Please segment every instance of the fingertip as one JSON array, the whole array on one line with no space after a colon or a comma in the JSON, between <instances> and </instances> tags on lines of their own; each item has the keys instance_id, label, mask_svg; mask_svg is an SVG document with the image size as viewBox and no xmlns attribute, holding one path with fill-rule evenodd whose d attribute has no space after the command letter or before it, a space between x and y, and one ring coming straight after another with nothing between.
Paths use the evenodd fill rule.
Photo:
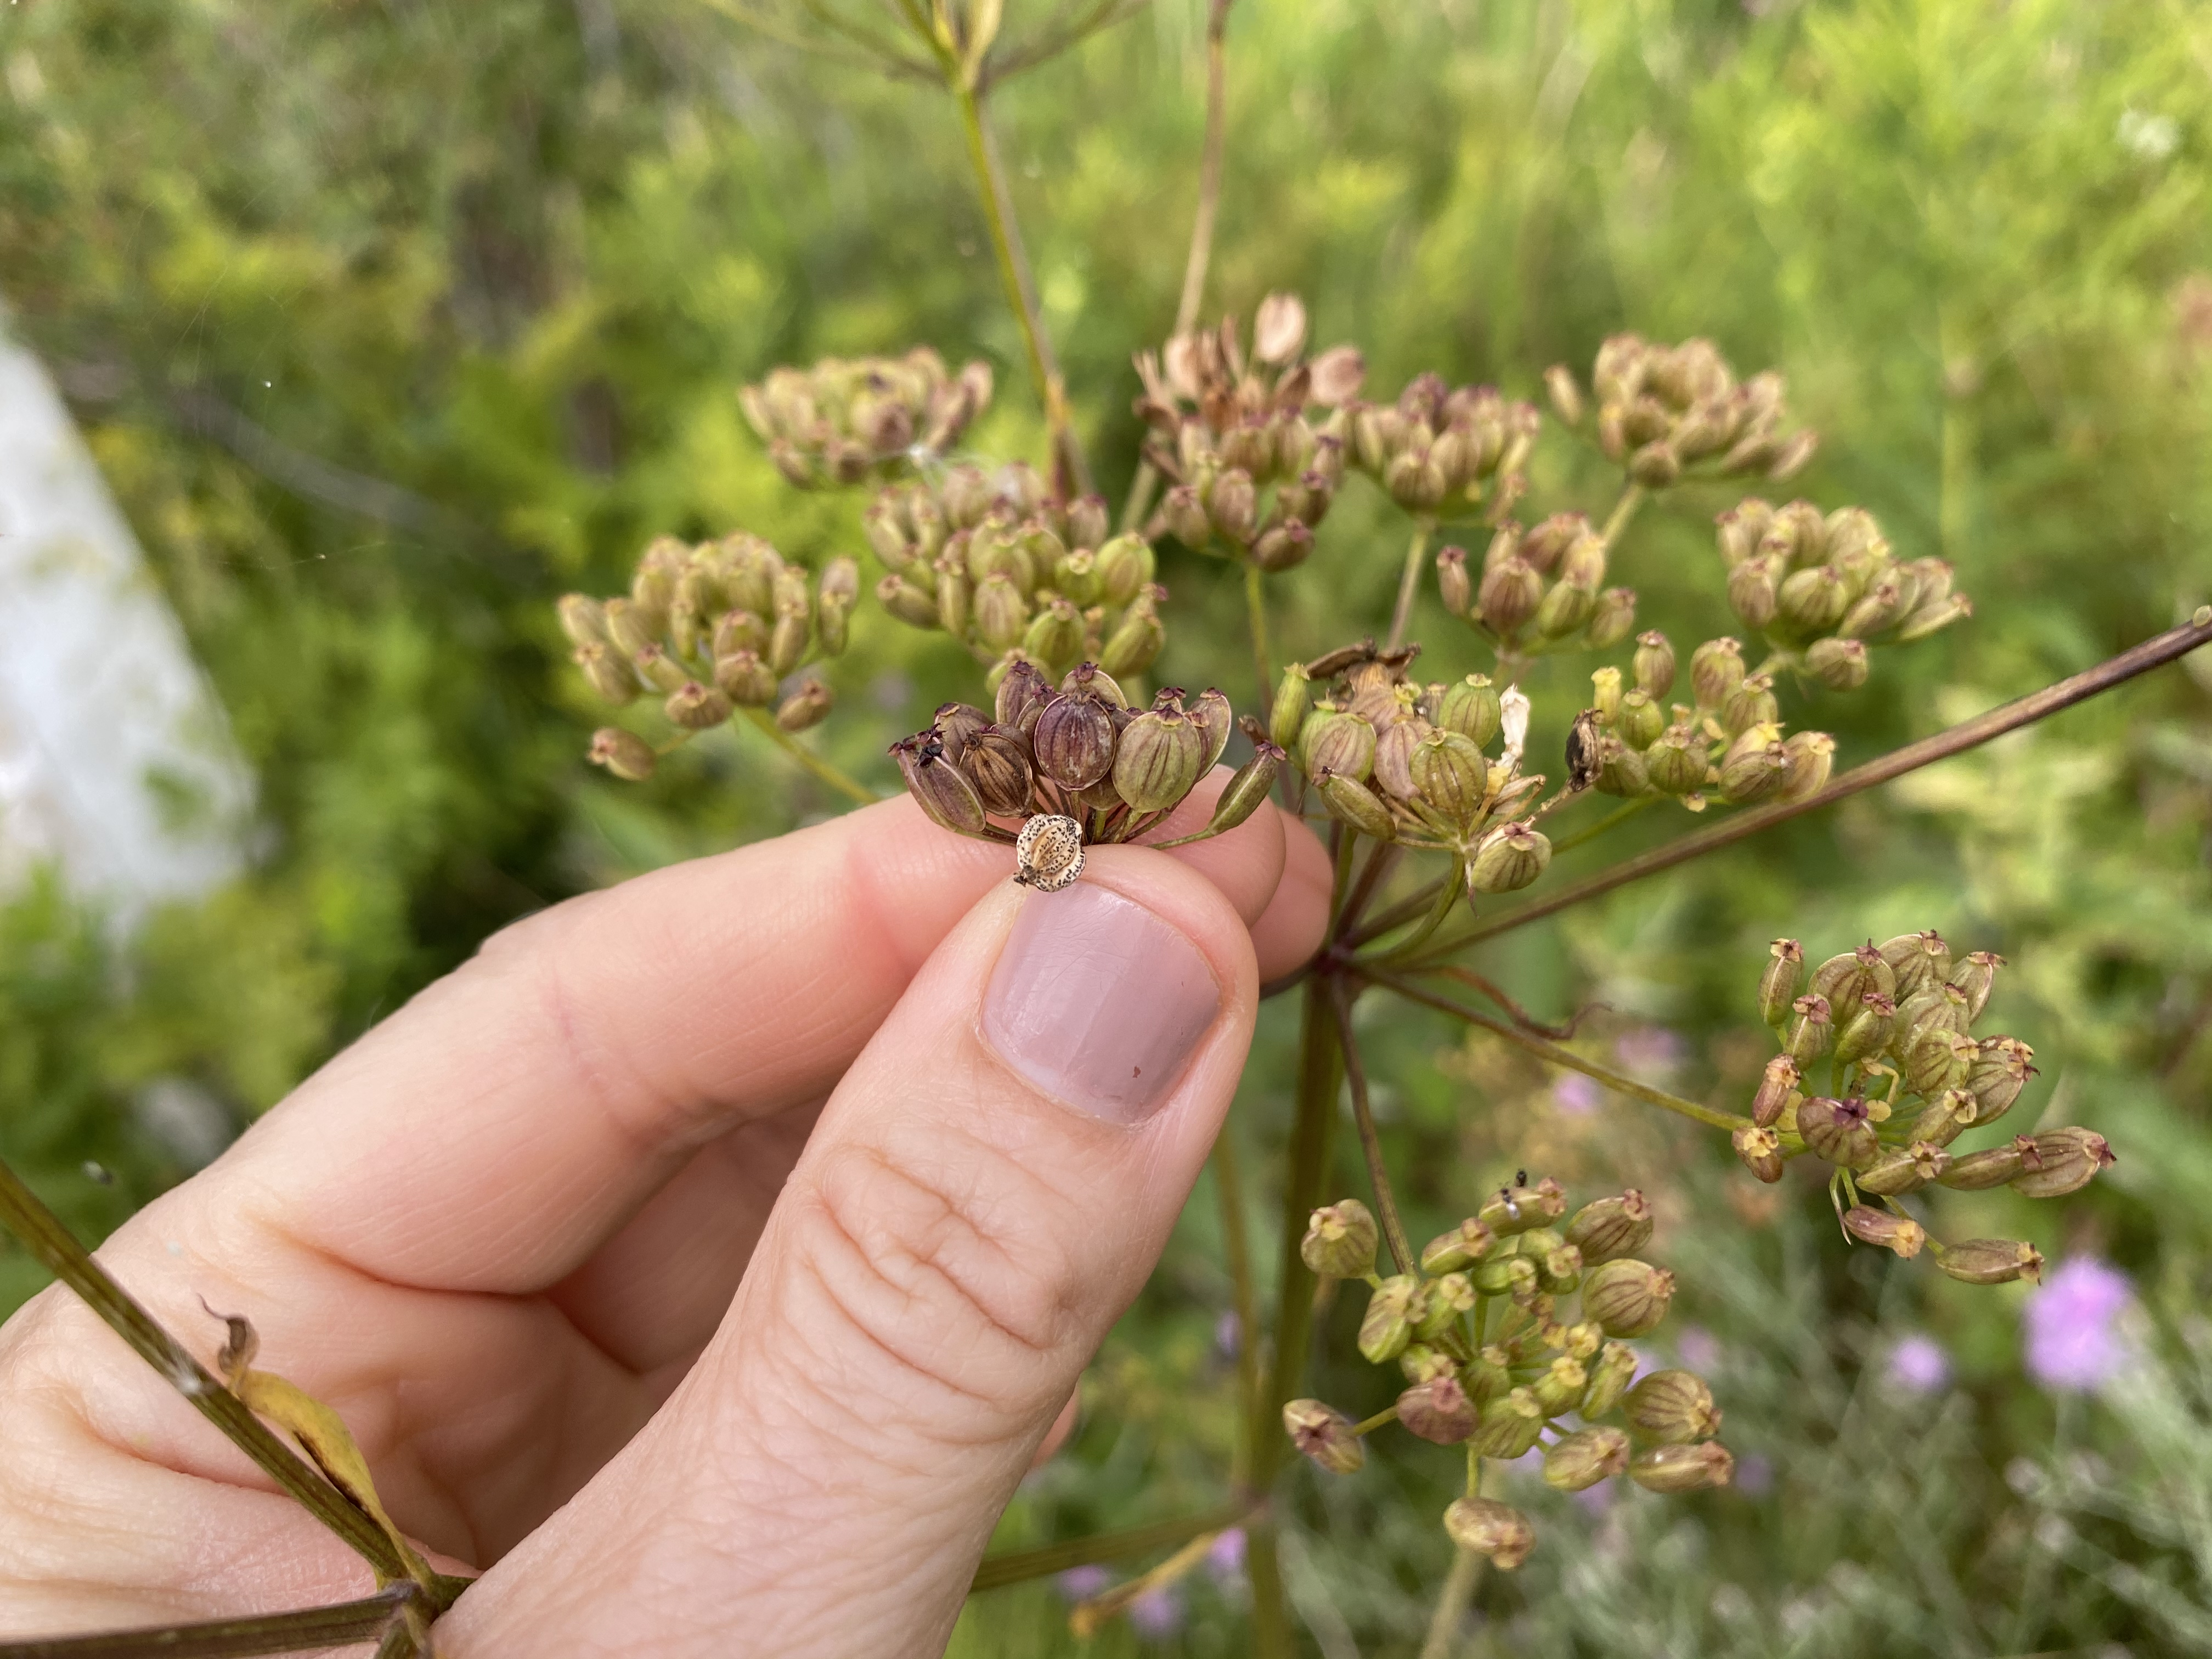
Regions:
<instances>
[{"instance_id":1,"label":"fingertip","mask_svg":"<svg viewBox=\"0 0 2212 1659\"><path fill-rule=\"evenodd\" d=\"M1282 977L1308 962L1320 947L1326 927L1334 874L1328 852L1309 826L1290 813L1277 806L1263 816L1273 818L1282 850L1281 872L1264 911L1250 928L1262 982Z\"/></svg>"}]
</instances>

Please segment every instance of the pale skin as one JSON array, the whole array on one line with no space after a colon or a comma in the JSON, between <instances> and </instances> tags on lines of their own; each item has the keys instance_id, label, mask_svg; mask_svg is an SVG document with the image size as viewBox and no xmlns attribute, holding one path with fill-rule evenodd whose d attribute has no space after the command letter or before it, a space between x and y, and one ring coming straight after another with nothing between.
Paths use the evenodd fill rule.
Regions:
<instances>
[{"instance_id":1,"label":"pale skin","mask_svg":"<svg viewBox=\"0 0 2212 1659\"><path fill-rule=\"evenodd\" d=\"M1330 871L1310 834L1271 806L1226 836L1175 851L1095 848L1082 878L1148 911L1202 957L1219 1002L1149 1116L1133 1125L1085 1114L994 1049L978 1014L1021 906L1058 902L1012 884L1012 850L945 834L904 799L564 904L511 928L309 1079L212 1166L136 1216L98 1252L107 1271L207 1360L223 1338L200 1301L258 1328L261 1364L334 1405L362 1443L389 1510L442 1569L484 1575L436 1628L440 1655L932 1655L940 1652L994 1522L1023 1474L1069 1428L1079 1374L1152 1267L1225 1113L1249 1048L1260 984L1310 957L1324 926ZM353 1599L372 1588L367 1566L260 1474L66 1291L53 1288L0 1331L0 1637L68 1633L289 1609ZM1158 836L1195 830L1226 773L1218 773Z\"/></svg>"}]
</instances>

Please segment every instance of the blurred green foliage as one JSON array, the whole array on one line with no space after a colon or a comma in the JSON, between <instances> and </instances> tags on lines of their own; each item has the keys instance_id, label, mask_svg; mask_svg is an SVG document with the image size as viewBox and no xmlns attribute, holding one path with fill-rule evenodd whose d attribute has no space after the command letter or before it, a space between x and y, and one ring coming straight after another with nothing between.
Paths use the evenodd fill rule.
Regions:
<instances>
[{"instance_id":1,"label":"blurred green foliage","mask_svg":"<svg viewBox=\"0 0 2212 1659\"><path fill-rule=\"evenodd\" d=\"M776 362L925 343L998 363L1001 396L975 447L1034 454L1041 427L944 100L763 42L687 0L332 6L301 0L36 0L0 14L0 276L16 327L54 366L259 775L267 844L236 888L161 918L125 953L50 881L0 908L0 1149L89 1232L181 1173L130 1110L149 1079L191 1077L246 1118L510 918L593 884L781 829L836 805L751 733L696 744L636 790L582 767L592 708L562 659L550 600L568 587L613 592L649 535L755 529L806 561L860 548L853 502L785 490L742 426L733 388ZM1230 25L1232 104L1214 303L1302 291L1320 343L1359 343L1381 396L1425 368L1531 396L1550 362L1584 363L1606 332L1713 336L1741 370L1776 365L1826 445L1802 491L1874 510L1905 557L1940 551L1980 607L1973 623L1881 661L1865 693L1808 700L1848 763L2094 661L2212 597L2212 15L2169 0L1591 1L1243 3ZM1656 1189L1686 1290L1669 1329L1705 1332L1738 1455L1763 1458L1768 1483L1666 1505L1632 1493L1607 1516L1537 1501L1545 1542L1521 1575L1482 1583L1465 1652L1856 1655L2202 1650L2203 1536L2159 1524L2159 1465L2207 1456L2204 1417L2047 1399L2019 1370L2016 1287L1978 1294L1840 1243L1817 1190L1758 1205L1722 1149L1610 1100L1590 1124L1535 1077L1425 1018L1370 1006L1361 1024L1417 1237L1450 1222L1515 1165ZM1676 1088L1735 1102L1762 1059L1749 993L1773 934L1826 951L1920 926L2010 957L1993 1013L2039 1048L2037 1094L2112 1139L2121 1164L2068 1205L1946 1194L1946 1224L2112 1257L2142 1286L2154 1349L2202 1297L2212 1263L2212 671L2193 663L1838 811L1494 945L1480 964L1548 1015L1604 1000L1598 1044L1677 1033ZM1134 464L1129 354L1169 325L1194 194L1202 9L1157 0L1142 15L1006 88L994 114L1086 445L1110 494ZM1202 1191L1152 1289L1099 1361L1076 1450L1025 1488L1001 1534L1010 1546L1184 1512L1216 1500L1231 1426L1217 1224ZM1456 1465L1397 1446L1353 1483L1295 1477L1287 1556L1298 1607L1325 1653L1414 1651L1448 1557L1438 1515ZM834 719L809 739L888 787L881 747L971 678L963 659L862 610ZM1372 493L1350 489L1278 601L1281 653L1315 652L1387 611L1404 529ZM1708 520L1734 498L1705 485L1644 514L1615 567L1679 643L1729 630ZM1247 695L1234 572L1171 556L1169 678ZM1066 1639L1059 1595L1036 1585L980 1600L955 1644L967 1656L1042 1652ZM1097 1651L1236 1652L1235 1585L1198 1575L1177 1632L1109 1629ZM1287 1010L1271 1008L1235 1127L1270 1177L1288 1095ZM1602 511L1611 493L1601 459L1555 432L1539 460L1536 500ZM1908 1400L1881 1376L1899 1334L1924 1327L1949 1349L1957 1387ZM1317 1393L1380 1405L1341 1306L1325 1319ZM1554 881L1679 830L1665 810L1567 860ZM1415 630L1443 669L1486 665L1431 602ZM1534 687L1540 712L1578 708L1580 665L1548 664ZM0 1308L39 1282L27 1261L0 1251ZM2095 1513L2059 1538L2056 1492Z\"/></svg>"}]
</instances>

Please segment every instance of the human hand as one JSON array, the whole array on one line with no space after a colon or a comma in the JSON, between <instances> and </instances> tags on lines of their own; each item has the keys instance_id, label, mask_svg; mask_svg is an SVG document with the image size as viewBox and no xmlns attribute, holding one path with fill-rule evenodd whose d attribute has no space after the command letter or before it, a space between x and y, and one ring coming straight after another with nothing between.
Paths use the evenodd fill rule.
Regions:
<instances>
[{"instance_id":1,"label":"human hand","mask_svg":"<svg viewBox=\"0 0 2212 1659\"><path fill-rule=\"evenodd\" d=\"M1325 856L1304 827L1270 807L1228 836L1172 852L1098 847L1073 888L1038 895L1012 884L1010 851L944 834L903 798L776 841L655 873L521 922L310 1079L211 1167L134 1217L99 1253L106 1269L171 1329L206 1352L207 1304L254 1322L264 1364L338 1409L368 1455L386 1507L447 1571L488 1570L436 1628L441 1654L921 1655L940 1650L990 1530L1105 1332L1143 1284L1209 1149L1245 1061L1261 981L1294 968L1318 945L1330 887ZM0 1633L53 1633L299 1608L365 1594L365 1569L58 1287L0 1328ZM1161 832L1203 824L1221 772Z\"/></svg>"}]
</instances>

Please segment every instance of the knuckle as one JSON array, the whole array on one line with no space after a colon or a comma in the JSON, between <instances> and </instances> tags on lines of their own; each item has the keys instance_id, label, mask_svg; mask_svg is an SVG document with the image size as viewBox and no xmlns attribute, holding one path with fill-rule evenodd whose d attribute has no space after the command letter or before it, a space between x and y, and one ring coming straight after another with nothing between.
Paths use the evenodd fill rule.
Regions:
<instances>
[{"instance_id":1,"label":"knuckle","mask_svg":"<svg viewBox=\"0 0 2212 1659\"><path fill-rule=\"evenodd\" d=\"M1046 1221L1058 1201L1042 1183L994 1147L939 1141L924 1148L890 1152L873 1146L841 1145L822 1158L805 1191L793 1194L802 1295L816 1298L873 1352L860 1370L882 1376L879 1385L944 1413L964 1412L987 1432L1003 1432L1000 1419L1025 1419L1044 1404L1056 1405L1079 1360L1085 1322L1075 1301L1073 1264Z\"/></svg>"}]
</instances>

